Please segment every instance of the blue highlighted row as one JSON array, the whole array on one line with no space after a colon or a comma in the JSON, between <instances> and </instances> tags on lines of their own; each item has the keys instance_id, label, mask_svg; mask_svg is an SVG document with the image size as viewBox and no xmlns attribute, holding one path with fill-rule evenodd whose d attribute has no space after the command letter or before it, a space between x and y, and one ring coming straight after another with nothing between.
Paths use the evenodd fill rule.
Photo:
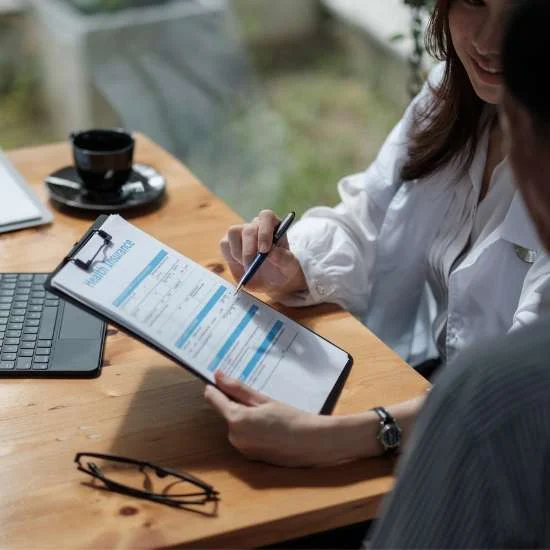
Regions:
<instances>
[{"instance_id":1,"label":"blue highlighted row","mask_svg":"<svg viewBox=\"0 0 550 550\"><path fill-rule=\"evenodd\" d=\"M208 314L222 297L228 288L221 285L206 304L200 311L192 322L176 342L175 345L177 348L181 349L192 335Z\"/></svg>"},{"instance_id":2,"label":"blue highlighted row","mask_svg":"<svg viewBox=\"0 0 550 550\"><path fill-rule=\"evenodd\" d=\"M161 250L143 270L142 272L137 275L123 292L114 300L113 305L116 307L120 307L137 288L152 272L162 261L168 254L165 250Z\"/></svg>"},{"instance_id":3,"label":"blue highlighted row","mask_svg":"<svg viewBox=\"0 0 550 550\"><path fill-rule=\"evenodd\" d=\"M262 343L256 351L254 355L245 368L243 372L240 377L240 381L245 381L250 375L258 364L268 351L270 345L275 339L283 327L283 323L281 321L277 321L272 328Z\"/></svg>"},{"instance_id":4,"label":"blue highlighted row","mask_svg":"<svg viewBox=\"0 0 550 550\"><path fill-rule=\"evenodd\" d=\"M234 344L238 337L239 337L258 311L258 306L253 305L248 311L235 329L218 352L207 369L211 372L215 371L221 362Z\"/></svg>"}]
</instances>

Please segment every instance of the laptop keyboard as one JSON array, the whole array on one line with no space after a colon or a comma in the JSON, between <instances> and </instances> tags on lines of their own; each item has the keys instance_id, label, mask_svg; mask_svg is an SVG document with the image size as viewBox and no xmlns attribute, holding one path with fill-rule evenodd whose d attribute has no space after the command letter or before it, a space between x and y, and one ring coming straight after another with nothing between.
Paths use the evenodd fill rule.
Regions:
<instances>
[{"instance_id":1,"label":"laptop keyboard","mask_svg":"<svg viewBox=\"0 0 550 550\"><path fill-rule=\"evenodd\" d=\"M43 286L48 274L36 273L10 273L0 275L0 370L43 371L48 369L54 336L54 331L61 301L55 296L45 291Z\"/></svg>"}]
</instances>

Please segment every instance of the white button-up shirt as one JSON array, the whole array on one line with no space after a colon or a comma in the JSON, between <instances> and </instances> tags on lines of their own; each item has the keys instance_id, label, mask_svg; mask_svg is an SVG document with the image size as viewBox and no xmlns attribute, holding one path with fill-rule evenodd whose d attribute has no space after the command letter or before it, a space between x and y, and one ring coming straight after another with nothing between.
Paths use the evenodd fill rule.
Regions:
<instances>
[{"instance_id":1,"label":"white button-up shirt","mask_svg":"<svg viewBox=\"0 0 550 550\"><path fill-rule=\"evenodd\" d=\"M388 138L375 161L366 172L346 178L338 184L342 203L334 208L318 207L309 210L289 232L290 246L304 270L310 291L287 297L285 304L296 306L326 302L337 303L357 316L376 334L405 359L414 364L439 354L448 362L459 351L474 342L498 335L537 319L550 300L543 298L543 289L550 281L550 259L544 251L519 193L515 188L512 173L506 159L495 169L487 196L479 203L488 145L488 128L480 139L474 160L465 172L454 162L420 181L401 181L400 171L407 156L408 133L412 124L415 105L432 99L430 89L426 86ZM433 72L441 75L441 67Z\"/></svg>"}]
</instances>

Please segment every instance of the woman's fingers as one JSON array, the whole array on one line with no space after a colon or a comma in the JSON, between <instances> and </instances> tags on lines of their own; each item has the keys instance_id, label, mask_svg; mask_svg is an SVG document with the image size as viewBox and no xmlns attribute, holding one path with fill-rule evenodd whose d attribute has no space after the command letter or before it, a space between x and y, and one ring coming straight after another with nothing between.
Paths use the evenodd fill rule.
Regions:
<instances>
[{"instance_id":1,"label":"woman's fingers","mask_svg":"<svg viewBox=\"0 0 550 550\"><path fill-rule=\"evenodd\" d=\"M252 262L258 252L269 252L273 245L273 235L276 226L280 221L272 211L268 210L264 210L249 223L242 225L235 225L230 227L226 236L231 252L233 259L245 266ZM280 242L280 246L288 247L288 242L285 236Z\"/></svg>"},{"instance_id":2,"label":"woman's fingers","mask_svg":"<svg viewBox=\"0 0 550 550\"><path fill-rule=\"evenodd\" d=\"M256 222L250 222L252 223L245 224L242 230L242 262L244 266L248 266L254 259L258 251L258 233L259 227Z\"/></svg>"},{"instance_id":3,"label":"woman's fingers","mask_svg":"<svg viewBox=\"0 0 550 550\"><path fill-rule=\"evenodd\" d=\"M226 235L222 241L222 242L227 242L230 250L230 255L233 259L235 261L242 264L242 232L245 225L234 225L229 228Z\"/></svg>"},{"instance_id":4,"label":"woman's fingers","mask_svg":"<svg viewBox=\"0 0 550 550\"><path fill-rule=\"evenodd\" d=\"M270 251L273 245L273 237L275 228L280 221L274 213L270 210L262 210L259 215L258 239L257 241L258 251L261 252L266 253Z\"/></svg>"},{"instance_id":5,"label":"woman's fingers","mask_svg":"<svg viewBox=\"0 0 550 550\"><path fill-rule=\"evenodd\" d=\"M235 404L227 397L223 393L213 386L209 385L205 389L204 396L206 400L221 416L227 420L229 419L232 409Z\"/></svg>"},{"instance_id":6,"label":"woman's fingers","mask_svg":"<svg viewBox=\"0 0 550 550\"><path fill-rule=\"evenodd\" d=\"M270 210L264 210L249 223L231 226L224 237L220 242L220 248L234 279L239 281L260 250L269 253L266 261L248 285L249 290L261 290L280 294L303 289L306 283L302 284L303 274L297 260L289 250L287 236L283 236L276 247L273 247L273 236L275 228L279 221L278 217ZM291 279L297 279L297 286ZM291 283L287 290L288 282Z\"/></svg>"},{"instance_id":7,"label":"woman's fingers","mask_svg":"<svg viewBox=\"0 0 550 550\"><path fill-rule=\"evenodd\" d=\"M238 402L248 406L256 406L270 401L268 397L256 391L235 379L225 375L222 371L218 370L215 374L215 379L217 387L227 395Z\"/></svg>"},{"instance_id":8,"label":"woman's fingers","mask_svg":"<svg viewBox=\"0 0 550 550\"><path fill-rule=\"evenodd\" d=\"M241 279L244 273L244 268L242 264L233 257L228 239L224 238L220 243L220 248L233 277L237 281Z\"/></svg>"}]
</instances>

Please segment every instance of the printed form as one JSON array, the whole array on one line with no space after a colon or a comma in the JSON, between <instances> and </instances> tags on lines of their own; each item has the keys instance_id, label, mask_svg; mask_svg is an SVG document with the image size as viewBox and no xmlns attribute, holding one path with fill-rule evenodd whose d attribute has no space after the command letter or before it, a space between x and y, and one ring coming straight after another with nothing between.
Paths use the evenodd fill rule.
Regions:
<instances>
[{"instance_id":1,"label":"printed form","mask_svg":"<svg viewBox=\"0 0 550 550\"><path fill-rule=\"evenodd\" d=\"M85 262L101 249L90 270L85 271L73 263L68 264L52 279L52 285L158 346L208 380L213 381L213 374L218 369L275 399L311 412L319 412L350 359L346 352L246 293L234 294L235 287L203 267L161 243L117 216L110 216L101 228L113 237L107 246L97 233L76 255Z\"/></svg>"}]
</instances>

